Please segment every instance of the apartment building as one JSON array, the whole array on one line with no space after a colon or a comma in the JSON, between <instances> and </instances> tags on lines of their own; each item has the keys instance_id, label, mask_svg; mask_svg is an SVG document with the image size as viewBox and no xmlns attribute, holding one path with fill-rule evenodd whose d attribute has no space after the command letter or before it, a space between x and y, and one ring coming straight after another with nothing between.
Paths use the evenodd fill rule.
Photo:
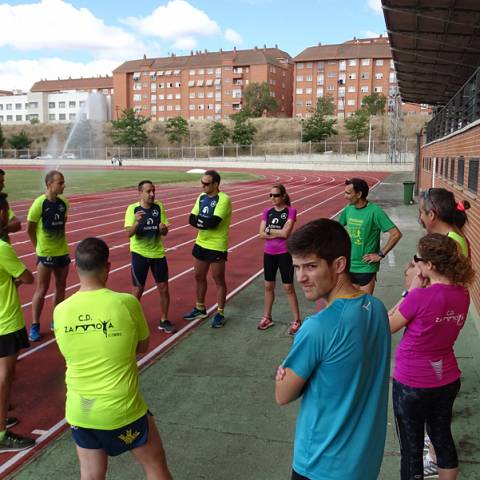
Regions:
<instances>
[{"instance_id":1,"label":"apartment building","mask_svg":"<svg viewBox=\"0 0 480 480\"><path fill-rule=\"evenodd\" d=\"M111 96L113 92L113 80L111 76L101 77L73 79L42 80L34 84L29 92L14 91L0 96L0 122L6 124L24 124L36 119L39 123L66 123L73 122L81 115L86 119L93 119L109 120L111 116Z\"/></svg>"},{"instance_id":2,"label":"apartment building","mask_svg":"<svg viewBox=\"0 0 480 480\"><path fill-rule=\"evenodd\" d=\"M267 82L270 88L270 93L279 102L279 109L276 116L292 117L293 62L289 54L276 48L265 48L211 52L192 52L187 56L176 56L128 61L113 71L113 86L114 90L113 103L114 117L118 117L124 108L133 108L137 113L155 120L162 121L172 117L181 116L189 120L218 120L226 118L242 109L242 91L248 84Z\"/></svg>"},{"instance_id":3,"label":"apartment building","mask_svg":"<svg viewBox=\"0 0 480 480\"><path fill-rule=\"evenodd\" d=\"M388 38L381 36L377 38L350 40L341 44L329 45L320 45L307 48L294 58L294 92L293 115L297 117L307 117L315 110L317 99L328 95L332 97L334 101L336 115L340 117L349 116L361 107L363 97L375 92L388 96L396 91L397 86L395 72ZM421 106L409 107L409 111L415 110L422 111Z\"/></svg>"}]
</instances>

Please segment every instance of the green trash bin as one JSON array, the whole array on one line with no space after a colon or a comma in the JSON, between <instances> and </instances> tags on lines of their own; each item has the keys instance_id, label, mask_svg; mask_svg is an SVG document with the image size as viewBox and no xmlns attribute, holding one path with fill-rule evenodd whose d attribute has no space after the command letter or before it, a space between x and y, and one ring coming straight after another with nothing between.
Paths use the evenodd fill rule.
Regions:
<instances>
[{"instance_id":1,"label":"green trash bin","mask_svg":"<svg viewBox=\"0 0 480 480\"><path fill-rule=\"evenodd\" d=\"M415 182L413 181L405 181L404 183L403 181L404 189L404 204L407 205L411 205L414 203L413 198L413 194Z\"/></svg>"}]
</instances>

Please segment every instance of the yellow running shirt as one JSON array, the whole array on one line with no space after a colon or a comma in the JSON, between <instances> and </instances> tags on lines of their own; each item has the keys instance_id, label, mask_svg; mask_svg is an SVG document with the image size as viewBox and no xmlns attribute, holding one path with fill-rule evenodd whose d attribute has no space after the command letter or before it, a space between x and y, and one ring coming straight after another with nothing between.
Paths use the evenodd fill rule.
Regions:
<instances>
[{"instance_id":1,"label":"yellow running shirt","mask_svg":"<svg viewBox=\"0 0 480 480\"><path fill-rule=\"evenodd\" d=\"M87 428L111 430L124 426L138 419L146 413L147 406L139 390L139 376L136 361L136 350L138 342L149 338L149 330L139 301L130 294L116 292L105 288L97 290L77 292L56 307L54 311L54 322L55 336L60 350L66 361L66 373L65 380L67 388L66 409L66 419L72 425Z\"/></svg>"},{"instance_id":2,"label":"yellow running shirt","mask_svg":"<svg viewBox=\"0 0 480 480\"><path fill-rule=\"evenodd\" d=\"M168 221L163 204L157 201L148 209L141 207L139 202L129 205L126 211L124 226L126 228L131 227L135 222L135 213L140 210L144 212L136 233L130 237L130 251L134 252L147 258L164 258L165 252L162 237L159 232L159 228L160 222L168 226Z\"/></svg>"},{"instance_id":3,"label":"yellow running shirt","mask_svg":"<svg viewBox=\"0 0 480 480\"><path fill-rule=\"evenodd\" d=\"M17 289L14 283L14 279L18 278L25 272L26 268L24 264L19 260L12 246L3 240L0 240L0 335L4 335L15 332L23 328L25 325Z\"/></svg>"},{"instance_id":4,"label":"yellow running shirt","mask_svg":"<svg viewBox=\"0 0 480 480\"><path fill-rule=\"evenodd\" d=\"M219 192L215 197L210 197L206 194L202 194L198 197L194 207L191 213L199 217L210 218L214 216L220 217L222 220L218 226L211 229L199 230L196 239L196 244L206 249L224 252L228 250L228 244L229 228L231 220L232 208L229 196L223 192Z\"/></svg>"},{"instance_id":5,"label":"yellow running shirt","mask_svg":"<svg viewBox=\"0 0 480 480\"><path fill-rule=\"evenodd\" d=\"M27 221L37 223L37 227L36 231L37 237L37 241L36 252L38 256L62 256L68 254L68 248L65 233L65 223L67 219L69 204L65 197L59 195L54 203L49 201L44 193L36 198L33 203L28 212Z\"/></svg>"}]
</instances>

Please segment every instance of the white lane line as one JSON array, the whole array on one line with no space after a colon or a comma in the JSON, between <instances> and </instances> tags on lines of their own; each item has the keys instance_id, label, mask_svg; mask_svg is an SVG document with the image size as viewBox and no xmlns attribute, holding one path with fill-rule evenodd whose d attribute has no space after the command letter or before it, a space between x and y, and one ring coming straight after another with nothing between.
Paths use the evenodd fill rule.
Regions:
<instances>
[{"instance_id":1,"label":"white lane line","mask_svg":"<svg viewBox=\"0 0 480 480\"><path fill-rule=\"evenodd\" d=\"M36 429L32 431L31 434L36 435L43 435L49 431L47 430Z\"/></svg>"}]
</instances>

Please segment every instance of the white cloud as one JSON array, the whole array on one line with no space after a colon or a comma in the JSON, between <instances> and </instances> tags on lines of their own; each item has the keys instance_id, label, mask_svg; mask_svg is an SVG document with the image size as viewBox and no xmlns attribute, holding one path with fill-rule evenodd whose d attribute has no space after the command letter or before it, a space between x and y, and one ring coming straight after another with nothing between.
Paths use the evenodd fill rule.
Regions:
<instances>
[{"instance_id":1,"label":"white cloud","mask_svg":"<svg viewBox=\"0 0 480 480\"><path fill-rule=\"evenodd\" d=\"M201 10L194 7L184 0L170 0L167 4L157 7L148 17L129 17L121 20L121 22L133 28L143 35L155 37L174 42L174 47L186 49L193 48L196 44L196 37L201 36L205 37L219 35L221 31L217 23L209 18L207 14Z\"/></svg>"},{"instance_id":2,"label":"white cloud","mask_svg":"<svg viewBox=\"0 0 480 480\"><path fill-rule=\"evenodd\" d=\"M381 0L368 0L368 7L378 14L382 14L383 12L382 7Z\"/></svg>"},{"instance_id":3,"label":"white cloud","mask_svg":"<svg viewBox=\"0 0 480 480\"><path fill-rule=\"evenodd\" d=\"M121 64L117 61L105 60L97 60L85 63L79 62L68 61L58 58L44 58L36 60L13 60L0 62L0 89L5 89L10 90L17 89L28 91L34 83L44 78L54 80L58 78L67 78L71 76L72 78L89 77L100 75L111 75L113 70Z\"/></svg>"},{"instance_id":4,"label":"white cloud","mask_svg":"<svg viewBox=\"0 0 480 480\"><path fill-rule=\"evenodd\" d=\"M10 47L22 51L47 49L76 50L86 50L98 57L105 52L121 52L126 53L138 51L138 42L134 36L121 28L108 26L102 20L97 18L86 8L76 8L72 5L60 0L42 0L38 3L14 5L0 4L0 47Z\"/></svg>"},{"instance_id":5,"label":"white cloud","mask_svg":"<svg viewBox=\"0 0 480 480\"><path fill-rule=\"evenodd\" d=\"M234 30L230 28L227 28L224 33L224 37L225 39L233 44L238 44L236 45L243 43L243 40L240 34Z\"/></svg>"}]
</instances>

